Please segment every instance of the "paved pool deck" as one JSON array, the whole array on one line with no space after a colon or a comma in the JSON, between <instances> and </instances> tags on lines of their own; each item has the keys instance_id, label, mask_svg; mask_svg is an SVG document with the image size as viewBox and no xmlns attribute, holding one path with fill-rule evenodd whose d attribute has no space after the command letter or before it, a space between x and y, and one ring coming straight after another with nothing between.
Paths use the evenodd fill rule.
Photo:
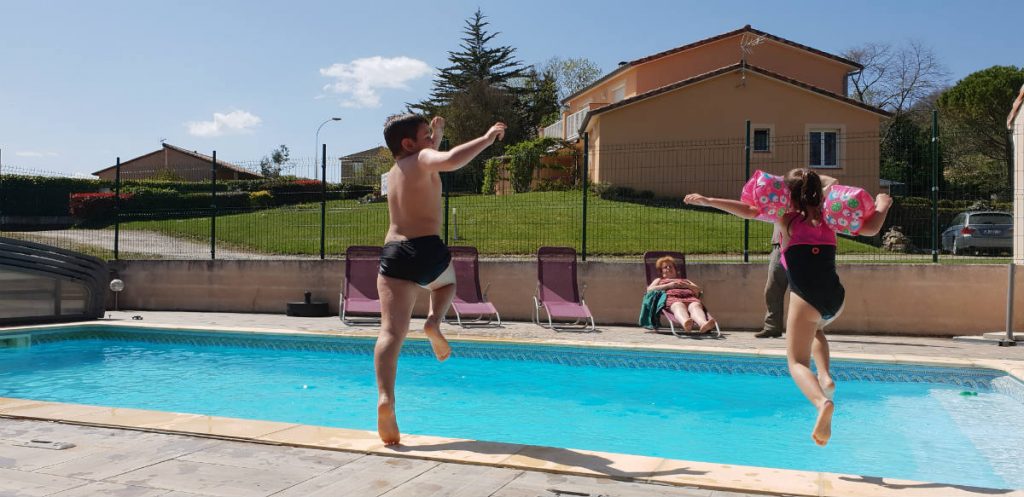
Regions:
<instances>
[{"instance_id":1,"label":"paved pool deck","mask_svg":"<svg viewBox=\"0 0 1024 497\"><path fill-rule=\"evenodd\" d=\"M1024 496L1024 491L1005 491L847 475L724 466L559 449L411 436L402 438L406 445L396 449L382 448L372 433L143 411L0 399L0 496L206 496L405 495L544 496L741 496L751 492L774 495L877 495L920 496L975 495ZM595 333L553 332L529 323L508 323L503 328L462 330L448 325L444 332L452 339L513 341L729 352L777 356L785 352L785 339L755 339L752 332L724 330L723 339L694 339L647 333L632 327L602 327ZM1024 370L1024 346L1008 347L938 338L841 334L829 336L833 356L874 360L997 367L1018 373ZM111 324L284 331L373 336L377 327L347 327L337 318L296 318L281 315L127 311L111 313ZM22 445L33 439L70 442L76 446L62 451ZM414 319L413 330L423 322Z\"/></svg>"}]
</instances>

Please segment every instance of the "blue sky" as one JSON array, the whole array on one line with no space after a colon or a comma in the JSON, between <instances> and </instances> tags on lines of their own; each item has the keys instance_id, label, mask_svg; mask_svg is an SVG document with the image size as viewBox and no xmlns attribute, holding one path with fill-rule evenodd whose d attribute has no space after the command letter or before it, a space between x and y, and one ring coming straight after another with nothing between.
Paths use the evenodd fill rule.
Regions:
<instances>
[{"instance_id":1,"label":"blue sky","mask_svg":"<svg viewBox=\"0 0 1024 497\"><path fill-rule=\"evenodd\" d=\"M316 126L333 115L344 121L326 125L320 135L334 157L382 144L381 129L384 118L429 95L433 68L447 65L447 51L457 49L464 21L479 6L499 34L497 41L517 48L520 61L539 64L553 56L590 58L608 72L617 64L751 24L758 29L832 53L866 42L901 42L913 38L932 48L949 69L952 81L992 65L1024 65L1024 2L1004 0L973 2L900 0L851 2L679 1L590 2L524 1L363 2L341 1L244 2L240 1L107 2L47 1L33 2L0 0L0 144L3 165L69 173L87 173L159 148L159 140L236 161L256 161L280 144L288 144L294 157L313 157Z\"/></svg>"}]
</instances>

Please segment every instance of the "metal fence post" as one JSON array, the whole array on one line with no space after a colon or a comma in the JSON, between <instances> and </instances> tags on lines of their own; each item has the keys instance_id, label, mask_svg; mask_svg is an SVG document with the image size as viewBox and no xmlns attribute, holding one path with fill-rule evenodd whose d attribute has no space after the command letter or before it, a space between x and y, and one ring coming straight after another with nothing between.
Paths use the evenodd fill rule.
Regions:
<instances>
[{"instance_id":1,"label":"metal fence post","mask_svg":"<svg viewBox=\"0 0 1024 497\"><path fill-rule=\"evenodd\" d=\"M1015 263L1011 261L1008 268L1008 285L1007 298L1006 321L1006 334L1004 338L999 341L999 346L1015 346L1016 342L1013 329L1014 301L1015 271Z\"/></svg>"},{"instance_id":2,"label":"metal fence post","mask_svg":"<svg viewBox=\"0 0 1024 497\"><path fill-rule=\"evenodd\" d=\"M326 213L326 198L327 194L326 169L326 159L327 145L322 143L322 162L321 169L322 173L321 190L321 204L320 235L320 258L321 260L325 259L325 235Z\"/></svg>"},{"instance_id":3,"label":"metal fence post","mask_svg":"<svg viewBox=\"0 0 1024 497\"><path fill-rule=\"evenodd\" d=\"M751 142L751 121L747 120L745 123L745 145L744 149L745 157L745 173L744 178L745 180L750 177ZM748 219L744 219L743 252L743 260L745 263L749 262L749 249L750 227L750 222Z\"/></svg>"},{"instance_id":4,"label":"metal fence post","mask_svg":"<svg viewBox=\"0 0 1024 497\"><path fill-rule=\"evenodd\" d=\"M939 168L938 123L937 110L933 110L932 117L932 131L931 144L932 166L932 186L931 190L932 210L932 228L931 232L932 238L932 262L937 264L939 251L938 246L939 241L938 236L938 218Z\"/></svg>"},{"instance_id":5,"label":"metal fence post","mask_svg":"<svg viewBox=\"0 0 1024 497\"><path fill-rule=\"evenodd\" d=\"M210 234L210 246L211 260L215 260L216 250L215 251L217 206L216 203L216 185L217 163L217 154L214 150L212 154L211 171L211 211Z\"/></svg>"},{"instance_id":6,"label":"metal fence post","mask_svg":"<svg viewBox=\"0 0 1024 497\"><path fill-rule=\"evenodd\" d=\"M581 257L582 261L587 261L587 226L589 171L589 132L583 132L583 154L582 193L582 214L581 237Z\"/></svg>"},{"instance_id":7,"label":"metal fence post","mask_svg":"<svg viewBox=\"0 0 1024 497\"><path fill-rule=\"evenodd\" d=\"M440 173L440 176L442 184L443 206L443 242L447 245L449 241L449 223L450 201L450 190L451 174L449 171L448 173ZM443 151L447 151L449 146L448 138L444 136L438 150Z\"/></svg>"},{"instance_id":8,"label":"metal fence post","mask_svg":"<svg viewBox=\"0 0 1024 497\"><path fill-rule=\"evenodd\" d=\"M115 194L114 215L115 219L114 242L113 255L115 260L119 260L119 238L120 204L120 177L121 169L120 158L116 157L115 176Z\"/></svg>"}]
</instances>

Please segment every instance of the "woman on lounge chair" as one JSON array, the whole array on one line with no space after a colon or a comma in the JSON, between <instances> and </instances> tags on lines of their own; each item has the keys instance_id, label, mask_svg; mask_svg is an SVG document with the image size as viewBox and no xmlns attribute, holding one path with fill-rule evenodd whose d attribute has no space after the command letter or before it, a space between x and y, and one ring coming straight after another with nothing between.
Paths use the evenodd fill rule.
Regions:
<instances>
[{"instance_id":1,"label":"woman on lounge chair","mask_svg":"<svg viewBox=\"0 0 1024 497\"><path fill-rule=\"evenodd\" d=\"M700 333L709 333L715 329L715 320L708 315L700 299L701 288L688 279L680 278L676 269L676 260L671 257L667 256L657 260L655 266L661 276L650 283L646 291L664 291L666 295L665 307L669 309L681 324L684 333L690 333L695 323L699 328Z\"/></svg>"}]
</instances>

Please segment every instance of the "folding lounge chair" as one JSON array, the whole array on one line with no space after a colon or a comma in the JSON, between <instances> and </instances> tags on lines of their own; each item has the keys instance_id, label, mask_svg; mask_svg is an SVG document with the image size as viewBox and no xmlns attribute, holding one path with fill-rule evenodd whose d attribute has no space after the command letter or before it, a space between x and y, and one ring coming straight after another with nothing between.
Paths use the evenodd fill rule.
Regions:
<instances>
[{"instance_id":1,"label":"folding lounge chair","mask_svg":"<svg viewBox=\"0 0 1024 497\"><path fill-rule=\"evenodd\" d=\"M541 247L538 251L538 290L534 300L535 307L533 317L535 323L543 327L555 330L594 331L596 326L592 315L577 287L576 251L572 248L564 247ZM541 322L540 312L542 308L547 316L547 326ZM556 319L562 322L555 323Z\"/></svg>"},{"instance_id":2,"label":"folding lounge chair","mask_svg":"<svg viewBox=\"0 0 1024 497\"><path fill-rule=\"evenodd\" d=\"M501 326L501 318L496 308L486 298L487 287L482 293L480 289L478 252L475 247L459 246L453 246L449 247L456 278L456 293L452 302L451 309L455 314L457 324L462 327L481 326ZM463 316L476 316L471 320L463 320Z\"/></svg>"},{"instance_id":3,"label":"folding lounge chair","mask_svg":"<svg viewBox=\"0 0 1024 497\"><path fill-rule=\"evenodd\" d=\"M376 284L380 259L382 248L375 246L351 246L346 250L345 269L345 278L341 297L340 318L346 325L371 325L380 323L381 307Z\"/></svg>"},{"instance_id":4,"label":"folding lounge chair","mask_svg":"<svg viewBox=\"0 0 1024 497\"><path fill-rule=\"evenodd\" d=\"M669 256L674 258L676 262L677 275L681 278L686 278L686 272L685 255L679 252L669 251L649 251L644 254L644 261L647 284L660 277L660 273L657 269L656 265L656 261L662 257ZM663 308L661 314L669 323L671 333L678 337L684 336L689 337L702 337L702 334L691 334L683 333L682 325L668 308ZM715 322L715 331L710 335L716 338L721 338L721 332L717 320ZM705 312L710 319L711 315L705 304Z\"/></svg>"}]
</instances>

